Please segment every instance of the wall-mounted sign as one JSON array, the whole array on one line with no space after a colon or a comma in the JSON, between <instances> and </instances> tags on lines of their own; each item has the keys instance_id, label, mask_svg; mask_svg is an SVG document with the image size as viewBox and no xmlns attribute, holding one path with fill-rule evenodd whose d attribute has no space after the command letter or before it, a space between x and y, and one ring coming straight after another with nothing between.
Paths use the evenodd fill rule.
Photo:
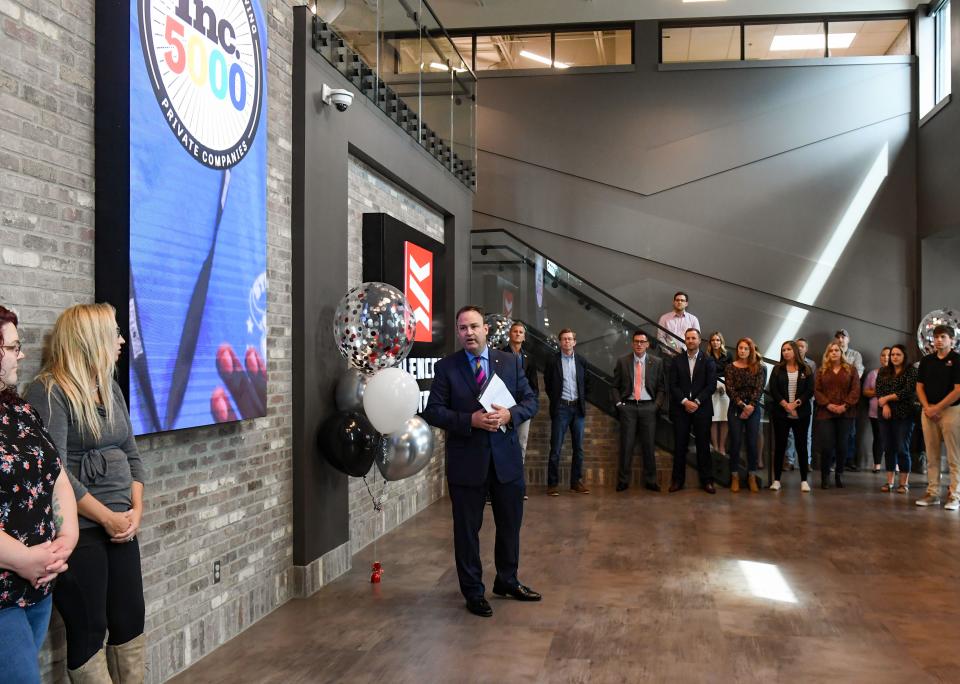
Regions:
<instances>
[{"instance_id":1,"label":"wall-mounted sign","mask_svg":"<svg viewBox=\"0 0 960 684\"><path fill-rule=\"evenodd\" d=\"M404 241L405 275L405 295L412 309L416 322L415 341L420 342L433 342L432 323L433 275L433 252L408 241Z\"/></svg>"},{"instance_id":2,"label":"wall-mounted sign","mask_svg":"<svg viewBox=\"0 0 960 684\"><path fill-rule=\"evenodd\" d=\"M266 24L257 0L101 0L96 3L97 194L96 297L116 304L130 341L129 357L121 360L135 434L142 434L266 415L266 141L267 47Z\"/></svg>"}]
</instances>

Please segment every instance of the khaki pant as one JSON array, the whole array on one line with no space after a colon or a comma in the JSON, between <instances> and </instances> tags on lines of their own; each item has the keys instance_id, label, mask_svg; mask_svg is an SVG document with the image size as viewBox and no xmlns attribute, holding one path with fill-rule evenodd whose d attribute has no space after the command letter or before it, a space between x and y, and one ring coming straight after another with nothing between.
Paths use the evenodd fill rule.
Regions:
<instances>
[{"instance_id":1,"label":"khaki pant","mask_svg":"<svg viewBox=\"0 0 960 684\"><path fill-rule=\"evenodd\" d=\"M930 420L925 414L921 417L927 463L928 484L927 493L934 496L939 496L941 473L941 444L945 445L950 476L950 488L953 496L960 496L960 406L951 406L944 410L939 421Z\"/></svg>"}]
</instances>

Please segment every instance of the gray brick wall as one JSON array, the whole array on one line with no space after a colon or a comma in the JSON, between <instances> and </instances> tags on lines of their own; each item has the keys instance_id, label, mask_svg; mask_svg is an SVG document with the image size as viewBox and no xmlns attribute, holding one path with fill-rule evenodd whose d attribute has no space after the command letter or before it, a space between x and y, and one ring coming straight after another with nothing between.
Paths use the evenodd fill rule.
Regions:
<instances>
[{"instance_id":1,"label":"gray brick wall","mask_svg":"<svg viewBox=\"0 0 960 684\"><path fill-rule=\"evenodd\" d=\"M268 322L269 410L265 419L173 433L137 440L148 472L141 544L147 612L148 682L161 682L213 649L282 603L291 595L291 313L290 242L292 5L288 2L261 0L269 29L268 220ZM38 368L42 340L60 311L71 304L92 301L94 290L94 0L0 0L0 280L2 303L17 310L28 357L21 367L21 378L28 381ZM65 681L63 628L55 617L41 658L45 681ZM213 585L213 560L222 561L222 582Z\"/></svg>"},{"instance_id":2,"label":"gray brick wall","mask_svg":"<svg viewBox=\"0 0 960 684\"><path fill-rule=\"evenodd\" d=\"M350 550L353 554L443 496L445 487L442 432L435 430L435 456L428 467L413 477L400 481L385 483L375 465L366 478L366 484L362 478L351 478L349 486ZM362 276L362 218L364 213L386 213L440 242L444 241L444 221L442 216L392 184L358 159L350 157L348 172L348 288L360 284ZM379 513L374 510L371 495L383 499L383 509Z\"/></svg>"}]
</instances>

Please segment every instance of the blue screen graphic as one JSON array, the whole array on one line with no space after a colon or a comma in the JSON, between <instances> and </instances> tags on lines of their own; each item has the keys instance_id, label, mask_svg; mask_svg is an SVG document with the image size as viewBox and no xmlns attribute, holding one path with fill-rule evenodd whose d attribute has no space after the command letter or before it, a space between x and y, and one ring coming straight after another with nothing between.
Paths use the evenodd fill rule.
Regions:
<instances>
[{"instance_id":1,"label":"blue screen graphic","mask_svg":"<svg viewBox=\"0 0 960 684\"><path fill-rule=\"evenodd\" d=\"M136 435L266 415L266 55L266 24L256 1L210 2L208 15L215 10L234 13L220 18L220 45L204 33L211 17L203 15L198 29L175 14L178 5L195 9L195 2L140 2L131 14L130 37L130 346L130 413ZM205 111L200 84L214 93L206 98L215 106L235 107L248 101L259 108L256 130L245 138L239 162L230 167L229 155L204 165L196 141L229 138L230 131L219 132L217 110ZM260 97L254 101L252 58L240 49L243 28L253 24L244 13L254 11L258 37ZM146 52L141 28L161 23L157 17L165 12L167 38L148 37ZM147 54L161 54L153 69L167 75L169 95L158 91ZM200 95L183 96L184 88L194 88ZM164 105L181 97L179 110ZM182 69L179 81L170 66ZM229 32L222 28L226 20L232 22Z\"/></svg>"}]
</instances>

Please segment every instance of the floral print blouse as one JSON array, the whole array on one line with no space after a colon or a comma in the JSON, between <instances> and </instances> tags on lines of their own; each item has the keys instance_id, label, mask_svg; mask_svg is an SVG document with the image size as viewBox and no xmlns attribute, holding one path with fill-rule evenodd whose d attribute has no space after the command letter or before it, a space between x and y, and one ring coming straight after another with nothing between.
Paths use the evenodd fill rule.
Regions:
<instances>
[{"instance_id":1,"label":"floral print blouse","mask_svg":"<svg viewBox=\"0 0 960 684\"><path fill-rule=\"evenodd\" d=\"M61 469L58 451L49 438L42 423L31 406L18 398L0 400L0 530L28 546L34 546L54 539L56 535L53 508L54 486ZM51 591L52 583L48 583L35 590L29 582L11 570L0 567L0 609L18 606L25 609L43 599Z\"/></svg>"}]
</instances>

